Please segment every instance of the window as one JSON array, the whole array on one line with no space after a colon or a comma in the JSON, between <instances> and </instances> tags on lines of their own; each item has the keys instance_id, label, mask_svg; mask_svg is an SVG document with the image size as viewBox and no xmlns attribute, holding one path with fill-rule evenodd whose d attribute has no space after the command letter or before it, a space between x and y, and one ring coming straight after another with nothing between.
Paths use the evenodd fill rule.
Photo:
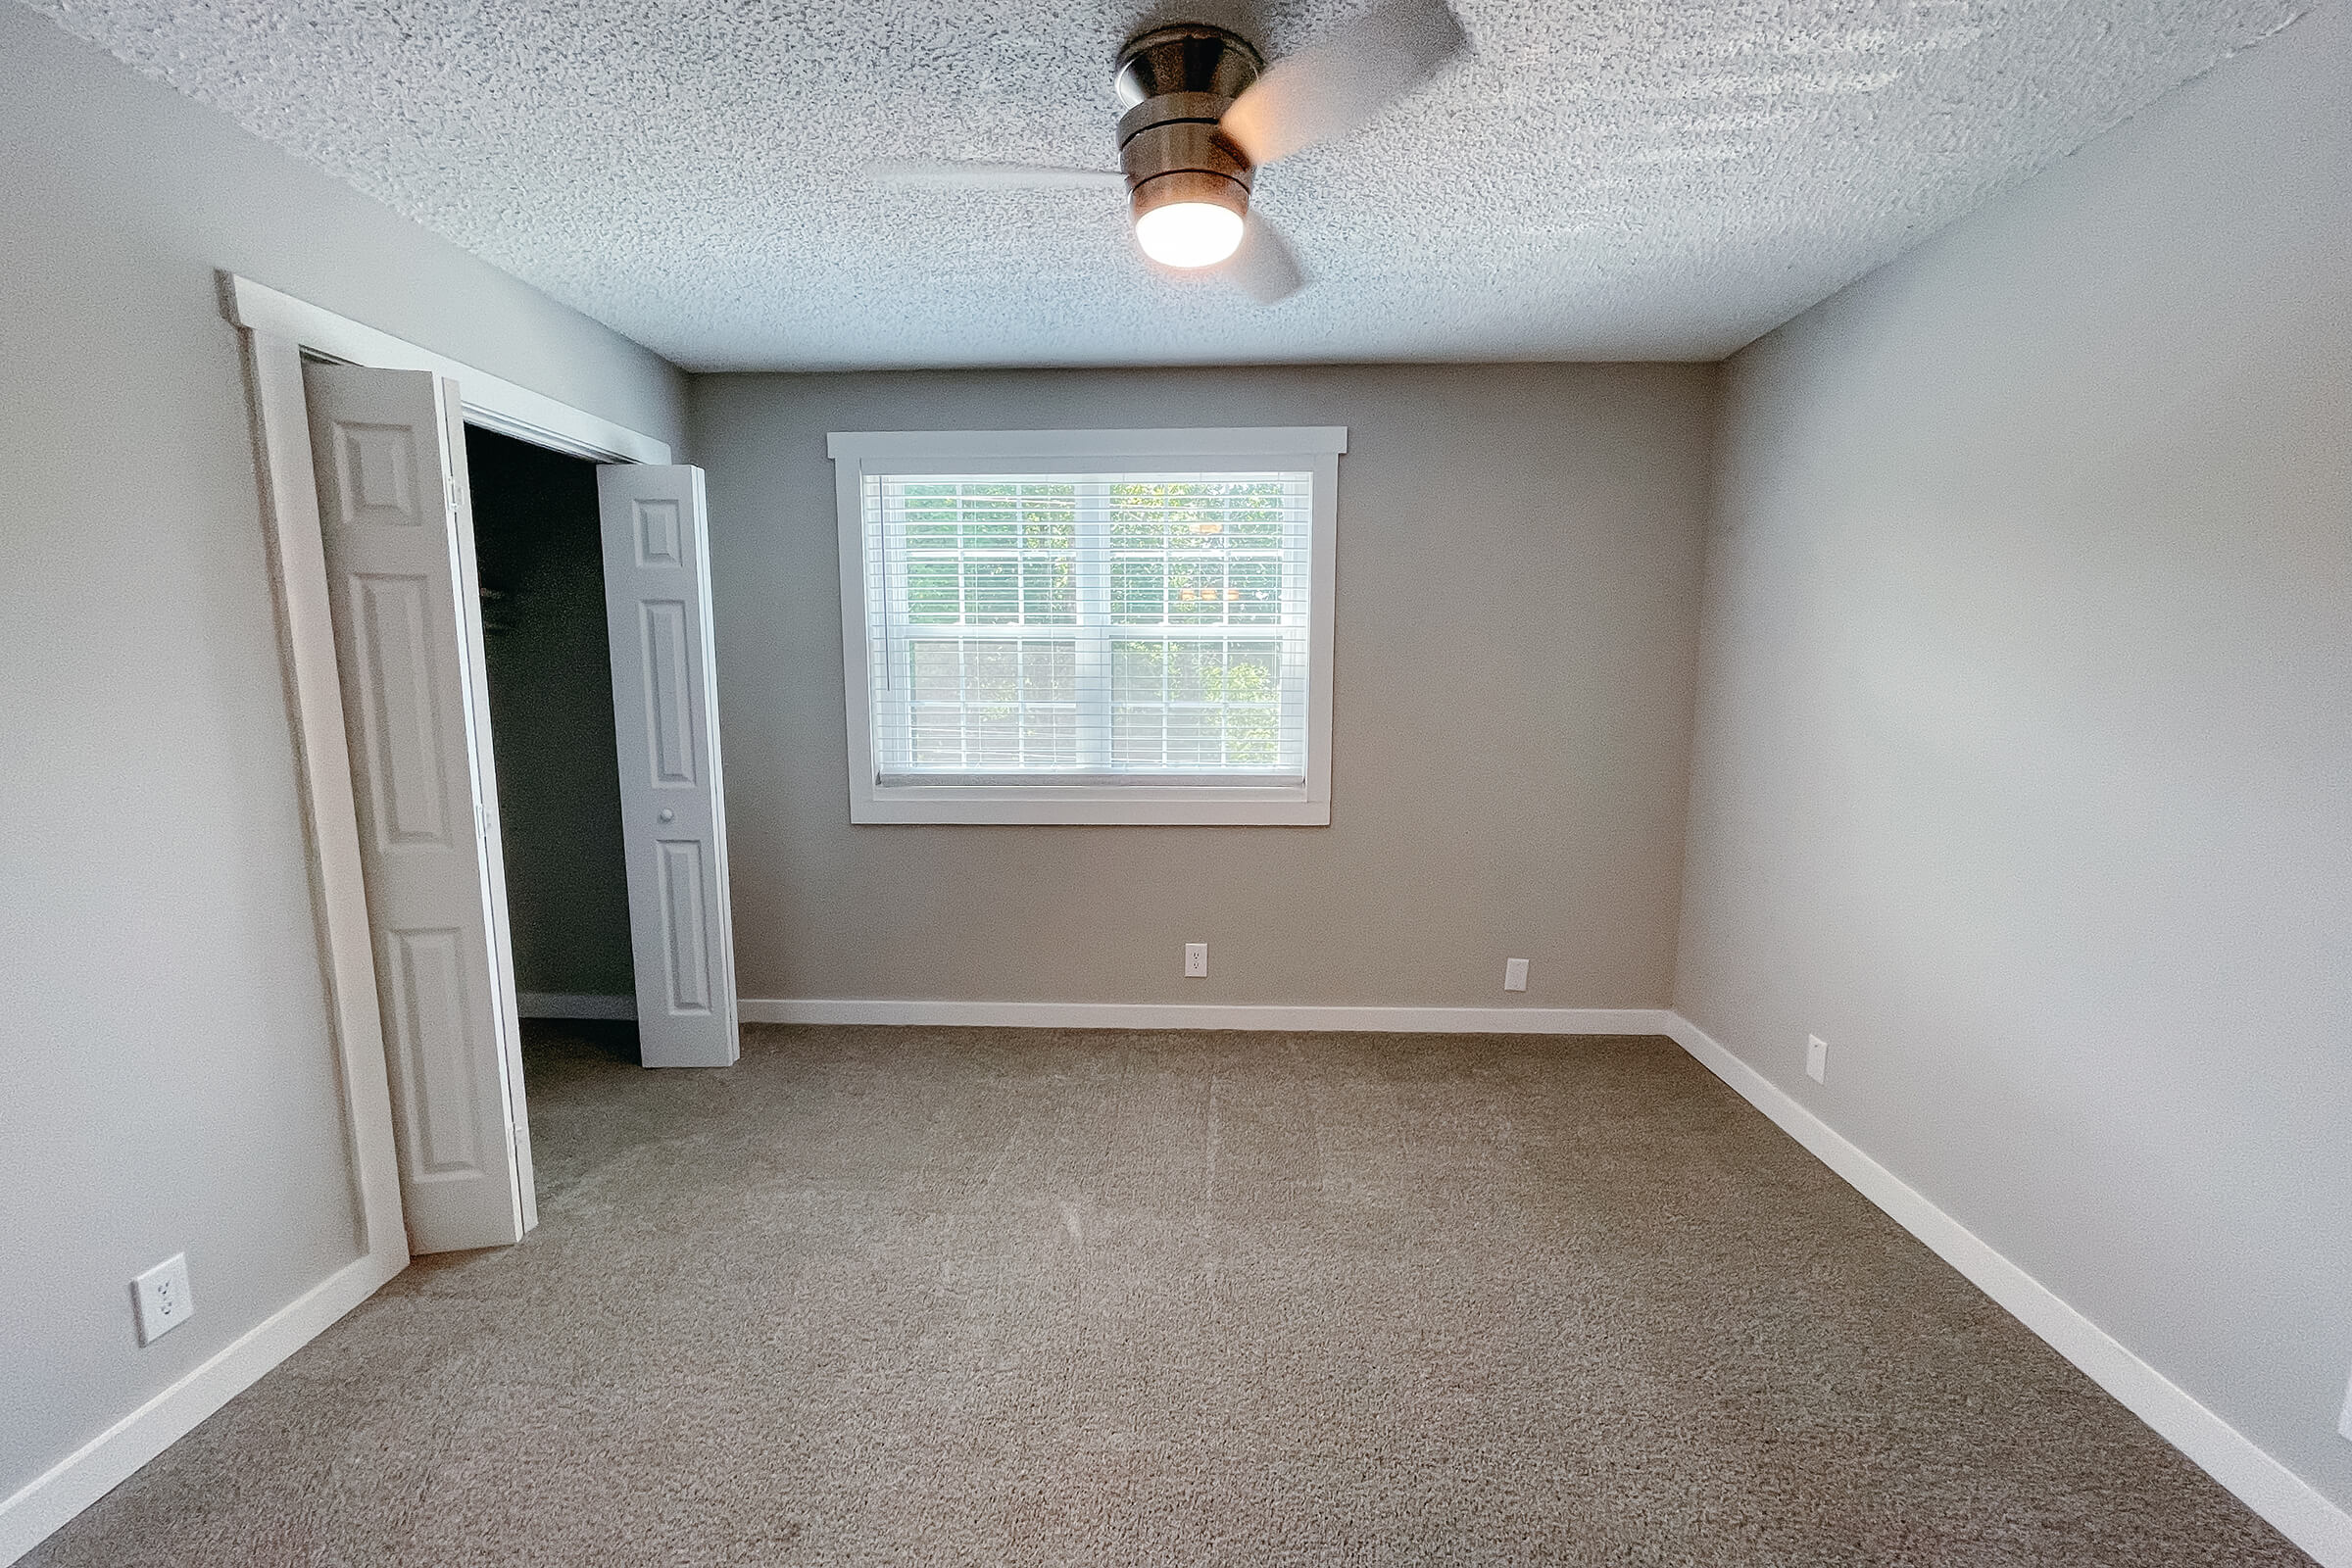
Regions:
<instances>
[{"instance_id":1,"label":"window","mask_svg":"<svg viewBox=\"0 0 2352 1568\"><path fill-rule=\"evenodd\" d=\"M1327 824L1336 471L1346 430L1319 428L833 434L839 495L852 816L858 822Z\"/></svg>"}]
</instances>

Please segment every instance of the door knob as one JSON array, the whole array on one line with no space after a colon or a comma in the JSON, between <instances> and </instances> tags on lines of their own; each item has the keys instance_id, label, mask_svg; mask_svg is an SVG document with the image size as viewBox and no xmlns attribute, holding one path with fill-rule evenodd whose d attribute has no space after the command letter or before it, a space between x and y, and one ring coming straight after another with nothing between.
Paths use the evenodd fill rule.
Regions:
<instances>
[{"instance_id":1,"label":"door knob","mask_svg":"<svg viewBox=\"0 0 2352 1568\"><path fill-rule=\"evenodd\" d=\"M674 809L664 808L658 813L658 820L663 823L674 821Z\"/></svg>"}]
</instances>

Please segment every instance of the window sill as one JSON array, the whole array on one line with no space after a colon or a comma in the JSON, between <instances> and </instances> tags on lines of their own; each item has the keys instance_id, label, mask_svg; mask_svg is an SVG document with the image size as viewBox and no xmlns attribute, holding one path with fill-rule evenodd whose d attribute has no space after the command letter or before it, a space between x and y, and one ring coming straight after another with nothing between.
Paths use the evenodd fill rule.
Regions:
<instances>
[{"instance_id":1,"label":"window sill","mask_svg":"<svg viewBox=\"0 0 2352 1568\"><path fill-rule=\"evenodd\" d=\"M1327 826L1331 820L1329 801L1309 799L1302 787L1169 786L937 785L853 788L850 819L857 824L1276 826Z\"/></svg>"}]
</instances>

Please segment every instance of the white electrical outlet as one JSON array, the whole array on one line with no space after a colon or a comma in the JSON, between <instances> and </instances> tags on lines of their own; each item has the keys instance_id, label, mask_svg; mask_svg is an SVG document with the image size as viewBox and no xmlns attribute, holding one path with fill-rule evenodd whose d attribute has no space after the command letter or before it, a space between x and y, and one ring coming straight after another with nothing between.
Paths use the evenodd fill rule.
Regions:
<instances>
[{"instance_id":1,"label":"white electrical outlet","mask_svg":"<svg viewBox=\"0 0 2352 1568\"><path fill-rule=\"evenodd\" d=\"M2348 1382L2346 1393L2336 1428L2338 1435L2347 1441L2352 1443L2352 1382Z\"/></svg>"},{"instance_id":2,"label":"white electrical outlet","mask_svg":"<svg viewBox=\"0 0 2352 1568\"><path fill-rule=\"evenodd\" d=\"M147 1346L193 1315L195 1305L189 1280L185 1253L178 1253L138 1276L132 1283L135 1315L140 1343Z\"/></svg>"},{"instance_id":3,"label":"white electrical outlet","mask_svg":"<svg viewBox=\"0 0 2352 1568\"><path fill-rule=\"evenodd\" d=\"M1808 1076L1818 1083L1825 1082L1828 1044L1818 1036L1808 1036L1805 1068Z\"/></svg>"},{"instance_id":4,"label":"white electrical outlet","mask_svg":"<svg viewBox=\"0 0 2352 1568\"><path fill-rule=\"evenodd\" d=\"M1526 992L1528 985L1529 960L1525 958L1507 958L1502 988L1507 992Z\"/></svg>"},{"instance_id":5,"label":"white electrical outlet","mask_svg":"<svg viewBox=\"0 0 2352 1568\"><path fill-rule=\"evenodd\" d=\"M1186 943L1184 950L1184 976L1190 978L1202 978L1208 975L1207 943Z\"/></svg>"}]
</instances>

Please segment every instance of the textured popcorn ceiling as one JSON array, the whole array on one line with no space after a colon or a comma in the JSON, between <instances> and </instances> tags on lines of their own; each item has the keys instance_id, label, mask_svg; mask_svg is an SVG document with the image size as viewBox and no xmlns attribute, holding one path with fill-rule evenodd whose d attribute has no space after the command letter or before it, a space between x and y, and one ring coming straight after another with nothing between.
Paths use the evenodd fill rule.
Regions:
<instances>
[{"instance_id":1,"label":"textured popcorn ceiling","mask_svg":"<svg viewBox=\"0 0 2352 1568\"><path fill-rule=\"evenodd\" d=\"M1132 0L37 0L35 9L505 269L691 368L1442 359L1715 358L1737 348L2307 8L2284 0L1456 0L1474 53L1360 134L1264 172L1257 202L1284 225L1314 280L1308 292L1265 310L1212 279L1156 272L1135 252L1116 192L969 192L875 188L858 172L876 158L968 158L1115 167L1110 66L1119 43L1146 17L1240 21L1222 0L1143 13ZM1356 7L1359 0L1277 0L1245 28L1278 56Z\"/></svg>"}]
</instances>

